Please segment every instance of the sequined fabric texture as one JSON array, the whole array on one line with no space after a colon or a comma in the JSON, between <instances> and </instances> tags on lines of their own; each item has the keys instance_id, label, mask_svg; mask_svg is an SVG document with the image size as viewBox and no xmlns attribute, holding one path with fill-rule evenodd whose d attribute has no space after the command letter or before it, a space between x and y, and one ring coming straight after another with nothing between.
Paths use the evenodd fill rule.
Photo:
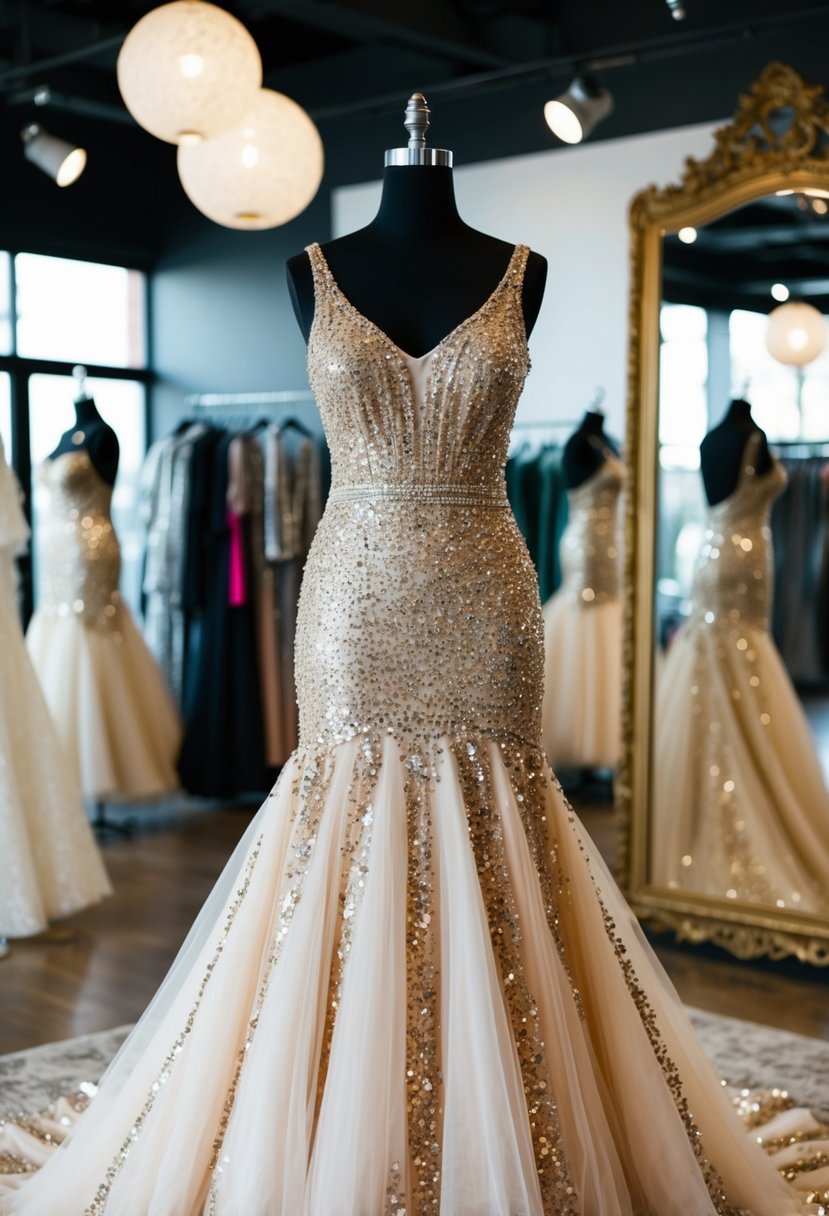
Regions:
<instances>
[{"instance_id":1,"label":"sequined fabric texture","mask_svg":"<svg viewBox=\"0 0 829 1216\"><path fill-rule=\"evenodd\" d=\"M119 601L120 549L110 515L112 488L98 474L86 450L66 453L41 465L38 471L39 482L49 491L50 501L39 523L38 534L41 564L39 606L62 616L75 615L86 625L101 630L115 629Z\"/></svg>"},{"instance_id":2,"label":"sequined fabric texture","mask_svg":"<svg viewBox=\"0 0 829 1216\"><path fill-rule=\"evenodd\" d=\"M317 302L308 355L310 380L318 402L332 454L332 493L308 560L302 589L297 632L297 679L303 744L338 744L369 728L414 741L465 732L509 732L531 744L539 741L542 674L542 631L535 571L507 503L503 471L514 412L529 364L520 297L528 249L516 246L504 277L486 303L421 360L413 360L352 306L337 285L318 246L310 246ZM420 391L416 365L429 360L428 383Z\"/></svg>"},{"instance_id":3,"label":"sequined fabric texture","mask_svg":"<svg viewBox=\"0 0 829 1216\"><path fill-rule=\"evenodd\" d=\"M787 486L787 475L782 465L776 461L765 475L758 477L753 463L759 442L759 433L749 439L741 475L735 492L719 504L709 508L705 536L695 571L692 595L694 619L700 624L711 625L723 630L738 628L742 623L767 630L771 609L772 575L772 555L769 519L771 505Z\"/></svg>"},{"instance_id":4,"label":"sequined fabric texture","mask_svg":"<svg viewBox=\"0 0 829 1216\"><path fill-rule=\"evenodd\" d=\"M608 450L602 464L586 481L568 492L569 519L560 542L560 556L563 578L562 591L570 599L586 607L603 603L621 595L619 534L617 508L624 479L624 465L616 455Z\"/></svg>"}]
</instances>

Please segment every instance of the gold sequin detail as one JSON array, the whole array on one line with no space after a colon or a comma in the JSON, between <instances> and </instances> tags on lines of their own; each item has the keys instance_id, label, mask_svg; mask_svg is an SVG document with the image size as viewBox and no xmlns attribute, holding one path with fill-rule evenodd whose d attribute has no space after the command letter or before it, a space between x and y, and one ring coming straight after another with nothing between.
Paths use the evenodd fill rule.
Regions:
<instances>
[{"instance_id":1,"label":"gold sequin detail","mask_svg":"<svg viewBox=\"0 0 829 1216\"><path fill-rule=\"evenodd\" d=\"M115 641L120 640L119 622L120 600L118 588L121 564L120 547L111 519L112 487L101 478L85 450L64 454L41 465L38 471L38 480L48 491L51 499L48 509L38 521L38 545L41 564L38 608L63 616L75 616L88 626L106 633Z\"/></svg>"},{"instance_id":2,"label":"gold sequin detail","mask_svg":"<svg viewBox=\"0 0 829 1216\"><path fill-rule=\"evenodd\" d=\"M513 893L513 880L507 861L500 817L492 795L492 773L486 752L479 741L468 740L456 748L454 753L468 818L470 838L486 910L494 953L500 969L501 982L513 1029L521 1070L545 1216L577 1216L580 1209L574 1186L570 1178L561 1139L558 1110L547 1059L547 1048L542 1037L538 1004L528 985L521 953L521 929ZM500 747L509 771L510 765L505 744Z\"/></svg>"},{"instance_id":3,"label":"gold sequin detail","mask_svg":"<svg viewBox=\"0 0 829 1216\"><path fill-rule=\"evenodd\" d=\"M619 597L621 593L621 556L618 520L618 502L624 480L624 464L610 449L603 449L605 459L596 471L578 486L568 491L568 522L561 537L559 549L562 571L561 594L583 607L590 608Z\"/></svg>"},{"instance_id":4,"label":"gold sequin detail","mask_svg":"<svg viewBox=\"0 0 829 1216\"><path fill-rule=\"evenodd\" d=\"M143 1106L115 1157L107 1170L104 1181L98 1186L93 1201L84 1211L84 1216L103 1216L113 1186L134 1144L137 1140L151 1112L161 1088L168 1082L177 1059L184 1049L185 1044L193 1029L201 1003L213 973L226 946L236 916L243 903L249 889L253 871L259 856L262 840L261 835L253 847L246 863L240 885L226 913L224 924L209 964L201 980L197 994L184 1025L169 1050L147 1095Z\"/></svg>"}]
</instances>

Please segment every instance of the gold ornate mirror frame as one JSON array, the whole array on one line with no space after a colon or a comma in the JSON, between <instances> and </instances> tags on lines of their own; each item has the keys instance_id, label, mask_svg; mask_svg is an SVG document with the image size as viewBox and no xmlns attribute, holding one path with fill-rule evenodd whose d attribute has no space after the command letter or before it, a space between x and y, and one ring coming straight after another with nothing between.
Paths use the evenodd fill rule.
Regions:
<instances>
[{"instance_id":1,"label":"gold ornate mirror frame","mask_svg":"<svg viewBox=\"0 0 829 1216\"><path fill-rule=\"evenodd\" d=\"M694 941L711 940L741 958L794 955L813 964L829 965L829 922L812 916L672 890L648 884L649 809L651 804L654 592L657 494L660 321L663 234L688 226L698 227L775 190L829 189L829 105L820 86L807 85L791 67L772 62L740 102L734 120L715 132L713 150L706 160L687 159L680 183L663 188L652 185L634 197L630 208L631 268L626 446L627 450L625 685L623 700L623 758L617 789L619 837L618 876L637 916Z\"/></svg>"}]
</instances>

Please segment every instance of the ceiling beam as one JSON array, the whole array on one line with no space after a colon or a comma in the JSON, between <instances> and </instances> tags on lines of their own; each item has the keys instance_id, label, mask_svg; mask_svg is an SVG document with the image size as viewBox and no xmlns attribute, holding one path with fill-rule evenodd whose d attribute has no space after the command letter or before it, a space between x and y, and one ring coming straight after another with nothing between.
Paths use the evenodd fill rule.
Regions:
<instances>
[{"instance_id":1,"label":"ceiling beam","mask_svg":"<svg viewBox=\"0 0 829 1216\"><path fill-rule=\"evenodd\" d=\"M258 0L256 13L285 17L309 28L323 30L357 42L370 41L392 43L417 49L446 60L483 68L500 68L511 62L506 57L479 44L475 36L475 30L465 23L443 1L408 5L389 5L386 0L358 0L344 4L331 0Z\"/></svg>"}]
</instances>

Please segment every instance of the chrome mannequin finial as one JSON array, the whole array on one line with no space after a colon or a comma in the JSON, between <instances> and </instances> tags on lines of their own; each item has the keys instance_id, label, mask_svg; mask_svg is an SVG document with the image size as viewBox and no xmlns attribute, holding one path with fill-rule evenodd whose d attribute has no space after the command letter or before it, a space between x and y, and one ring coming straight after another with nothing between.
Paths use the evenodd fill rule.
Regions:
<instances>
[{"instance_id":1,"label":"chrome mannequin finial","mask_svg":"<svg viewBox=\"0 0 829 1216\"><path fill-rule=\"evenodd\" d=\"M451 167L453 162L453 153L446 149L426 148L425 139L430 120L430 110L423 94L416 92L411 95L406 108L404 122L409 138L407 147L386 150L384 166L425 165Z\"/></svg>"}]
</instances>

